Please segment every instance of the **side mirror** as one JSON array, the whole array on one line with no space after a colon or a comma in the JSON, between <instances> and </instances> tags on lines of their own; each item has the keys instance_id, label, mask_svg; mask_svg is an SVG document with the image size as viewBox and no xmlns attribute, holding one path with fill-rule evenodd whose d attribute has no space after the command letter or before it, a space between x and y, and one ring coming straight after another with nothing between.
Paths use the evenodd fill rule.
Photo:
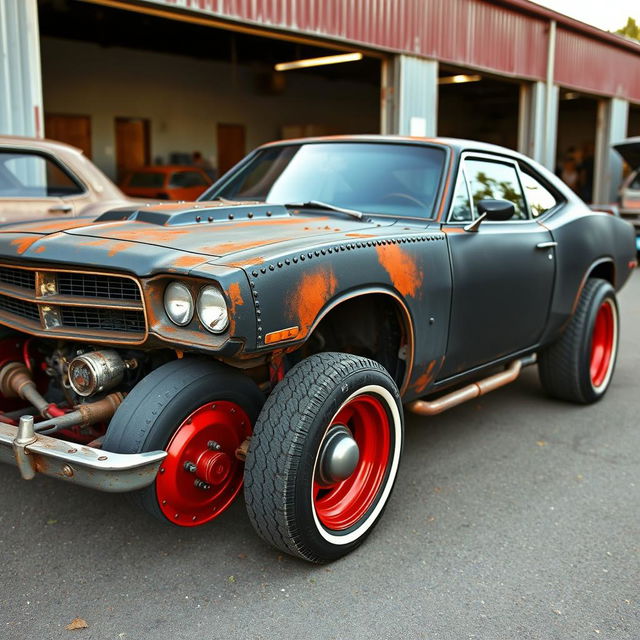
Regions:
<instances>
[{"instance_id":1,"label":"side mirror","mask_svg":"<svg viewBox=\"0 0 640 640\"><path fill-rule=\"evenodd\" d=\"M515 213L515 208L513 203L509 201L497 199L482 199L476 203L476 208L479 215L472 223L464 227L464 230L470 232L476 232L483 220L498 221L505 221L511 219Z\"/></svg>"},{"instance_id":2,"label":"side mirror","mask_svg":"<svg viewBox=\"0 0 640 640\"><path fill-rule=\"evenodd\" d=\"M515 208L513 203L509 201L497 199L481 199L476 205L477 210L480 215L485 214L485 219L492 221L505 221L511 219L515 213Z\"/></svg>"}]
</instances>

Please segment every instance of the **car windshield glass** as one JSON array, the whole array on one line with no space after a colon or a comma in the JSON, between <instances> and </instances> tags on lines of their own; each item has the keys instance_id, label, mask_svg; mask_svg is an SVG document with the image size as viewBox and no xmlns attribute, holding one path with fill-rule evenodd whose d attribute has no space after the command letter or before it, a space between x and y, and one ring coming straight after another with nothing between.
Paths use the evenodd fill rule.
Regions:
<instances>
[{"instance_id":1,"label":"car windshield glass","mask_svg":"<svg viewBox=\"0 0 640 640\"><path fill-rule=\"evenodd\" d=\"M203 199L257 200L275 204L300 203L315 201L364 212L417 217L431 217L445 162L445 152L440 148L418 145L379 143L310 143L274 147L261 150L217 188L208 192Z\"/></svg>"},{"instance_id":2,"label":"car windshield glass","mask_svg":"<svg viewBox=\"0 0 640 640\"><path fill-rule=\"evenodd\" d=\"M162 188L165 180L165 174L160 172L135 172L130 176L128 187L154 188Z\"/></svg>"}]
</instances>

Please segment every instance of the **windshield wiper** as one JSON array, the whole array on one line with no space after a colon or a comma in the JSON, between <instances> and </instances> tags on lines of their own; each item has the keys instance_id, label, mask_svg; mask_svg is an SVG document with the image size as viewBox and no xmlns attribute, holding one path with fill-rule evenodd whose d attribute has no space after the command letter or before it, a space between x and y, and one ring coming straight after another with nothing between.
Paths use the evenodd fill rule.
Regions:
<instances>
[{"instance_id":1,"label":"windshield wiper","mask_svg":"<svg viewBox=\"0 0 640 640\"><path fill-rule=\"evenodd\" d=\"M288 207L302 209L323 209L342 213L358 219L362 219L364 215L361 211L341 207L320 201L315 200L312 200L301 203L287 203L283 206Z\"/></svg>"}]
</instances>

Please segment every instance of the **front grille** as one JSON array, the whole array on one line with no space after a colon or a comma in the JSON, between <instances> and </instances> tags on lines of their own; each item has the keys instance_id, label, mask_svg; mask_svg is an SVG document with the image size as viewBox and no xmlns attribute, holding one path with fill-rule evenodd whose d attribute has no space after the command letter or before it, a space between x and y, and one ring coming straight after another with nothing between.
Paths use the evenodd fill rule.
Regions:
<instances>
[{"instance_id":1,"label":"front grille","mask_svg":"<svg viewBox=\"0 0 640 640\"><path fill-rule=\"evenodd\" d=\"M0 283L11 285L20 288L27 289L31 291L35 290L35 272L26 270L3 267L0 266Z\"/></svg>"},{"instance_id":2,"label":"front grille","mask_svg":"<svg viewBox=\"0 0 640 640\"><path fill-rule=\"evenodd\" d=\"M0 312L5 312L20 317L36 321L40 320L38 305L34 303L12 298L4 295L0 295Z\"/></svg>"},{"instance_id":3,"label":"front grille","mask_svg":"<svg viewBox=\"0 0 640 640\"><path fill-rule=\"evenodd\" d=\"M133 278L115 275L62 271L45 267L33 269L4 265L0 265L0 324L37 334L108 342L117 341L140 344L145 338L147 327L140 287Z\"/></svg>"},{"instance_id":4,"label":"front grille","mask_svg":"<svg viewBox=\"0 0 640 640\"><path fill-rule=\"evenodd\" d=\"M68 307L61 307L60 312L63 326L84 329L130 333L141 333L145 331L145 321L144 314L140 311L115 309Z\"/></svg>"},{"instance_id":5,"label":"front grille","mask_svg":"<svg viewBox=\"0 0 640 640\"><path fill-rule=\"evenodd\" d=\"M141 300L140 290L134 281L122 277L79 273L57 273L58 293L62 295L92 298L101 298L113 300Z\"/></svg>"}]
</instances>

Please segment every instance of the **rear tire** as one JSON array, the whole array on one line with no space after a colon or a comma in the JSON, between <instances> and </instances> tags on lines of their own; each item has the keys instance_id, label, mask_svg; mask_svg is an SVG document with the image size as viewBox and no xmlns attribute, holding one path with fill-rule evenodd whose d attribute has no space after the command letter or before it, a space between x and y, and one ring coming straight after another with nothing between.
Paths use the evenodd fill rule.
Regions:
<instances>
[{"instance_id":1,"label":"rear tire","mask_svg":"<svg viewBox=\"0 0 640 640\"><path fill-rule=\"evenodd\" d=\"M587 281L582 291L574 314L561 337L554 343L540 352L538 362L540 380L545 391L553 397L578 403L587 404L600 400L607 391L614 371L617 354L619 330L619 316L614 287L605 280L593 278Z\"/></svg>"},{"instance_id":2,"label":"rear tire","mask_svg":"<svg viewBox=\"0 0 640 640\"><path fill-rule=\"evenodd\" d=\"M329 562L347 554L361 544L381 517L396 479L403 439L403 416L399 393L394 380L380 364L362 357L338 353L322 353L307 358L291 369L270 395L257 421L247 456L245 472L245 496L249 517L255 529L263 539L284 552L317 563ZM352 451L355 443L357 452L345 469L343 465L349 456L343 452ZM336 455L341 438L342 453Z\"/></svg>"}]
</instances>

